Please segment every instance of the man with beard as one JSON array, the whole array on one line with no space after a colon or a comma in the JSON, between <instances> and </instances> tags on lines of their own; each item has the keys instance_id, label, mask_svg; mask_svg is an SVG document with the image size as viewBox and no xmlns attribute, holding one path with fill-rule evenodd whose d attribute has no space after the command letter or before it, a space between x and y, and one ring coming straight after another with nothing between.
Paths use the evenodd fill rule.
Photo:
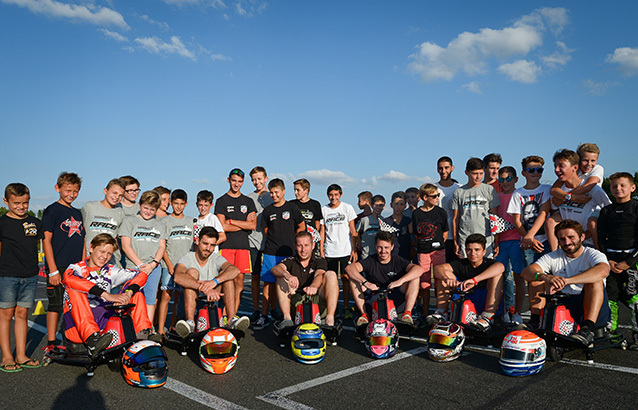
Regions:
<instances>
[{"instance_id":1,"label":"man with beard","mask_svg":"<svg viewBox=\"0 0 638 410\"><path fill-rule=\"evenodd\" d=\"M582 242L586 239L583 228L580 223L567 219L560 222L555 229L555 234L561 248L543 256L536 262L523 270L522 275L530 284L529 292L532 315L531 326L537 328L540 317L540 313L545 301L538 296L541 292L554 293L560 291L570 295L565 304L575 321L581 326L580 330L571 337L585 345L590 345L594 338L594 329L605 325L610 319L610 310L603 280L608 276L610 268L607 259L603 253L590 247L584 247Z\"/></svg>"}]
</instances>

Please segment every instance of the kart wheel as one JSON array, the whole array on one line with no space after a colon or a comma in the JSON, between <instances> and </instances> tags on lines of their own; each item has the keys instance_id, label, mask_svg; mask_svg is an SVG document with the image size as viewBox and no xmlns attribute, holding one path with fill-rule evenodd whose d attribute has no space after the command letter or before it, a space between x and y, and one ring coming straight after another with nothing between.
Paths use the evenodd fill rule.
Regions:
<instances>
[{"instance_id":1,"label":"kart wheel","mask_svg":"<svg viewBox=\"0 0 638 410\"><path fill-rule=\"evenodd\" d=\"M563 357L564 349L559 347L551 346L547 348L547 354L550 360L554 362L559 362Z\"/></svg>"},{"instance_id":2,"label":"kart wheel","mask_svg":"<svg viewBox=\"0 0 638 410\"><path fill-rule=\"evenodd\" d=\"M112 360L111 360L107 363L109 370L114 371L112 372L117 372L121 371L121 358L117 358Z\"/></svg>"}]
</instances>

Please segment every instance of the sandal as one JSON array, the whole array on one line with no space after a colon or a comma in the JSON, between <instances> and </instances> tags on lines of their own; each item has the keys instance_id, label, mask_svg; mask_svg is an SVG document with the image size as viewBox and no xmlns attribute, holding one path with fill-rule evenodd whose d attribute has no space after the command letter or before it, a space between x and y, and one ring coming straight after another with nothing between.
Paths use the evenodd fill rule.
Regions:
<instances>
[{"instance_id":1,"label":"sandal","mask_svg":"<svg viewBox=\"0 0 638 410\"><path fill-rule=\"evenodd\" d=\"M8 364L0 365L0 370L4 372L10 373L22 371L22 368L16 363L10 363Z\"/></svg>"},{"instance_id":2,"label":"sandal","mask_svg":"<svg viewBox=\"0 0 638 410\"><path fill-rule=\"evenodd\" d=\"M20 368L21 367L28 368L38 368L42 366L42 364L40 361L33 359L29 358L28 360L22 363L19 363Z\"/></svg>"}]
</instances>

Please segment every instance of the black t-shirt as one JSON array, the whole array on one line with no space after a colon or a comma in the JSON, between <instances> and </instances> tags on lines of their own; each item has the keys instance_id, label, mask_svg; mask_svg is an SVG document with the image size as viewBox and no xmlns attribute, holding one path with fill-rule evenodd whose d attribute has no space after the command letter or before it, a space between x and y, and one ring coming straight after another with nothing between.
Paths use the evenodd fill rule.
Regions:
<instances>
[{"instance_id":1,"label":"black t-shirt","mask_svg":"<svg viewBox=\"0 0 638 410\"><path fill-rule=\"evenodd\" d=\"M625 203L614 203L607 206L602 209L598 220L598 241L601 251L616 261L625 261L631 266L635 264L638 259L638 224L638 200L632 199ZM608 249L617 250L627 250L634 249L634 252L620 253L616 252L612 253L607 252Z\"/></svg>"},{"instance_id":2,"label":"black t-shirt","mask_svg":"<svg viewBox=\"0 0 638 410\"><path fill-rule=\"evenodd\" d=\"M414 210L412 216L413 231L416 237L418 253L428 253L445 248L445 244L443 238L443 233L449 230L447 219L447 214L445 210L437 206L426 212L419 208Z\"/></svg>"},{"instance_id":3,"label":"black t-shirt","mask_svg":"<svg viewBox=\"0 0 638 410\"><path fill-rule=\"evenodd\" d=\"M409 231L409 226L411 223L411 218L403 216L400 223L398 225L391 216L382 219L384 222L391 227L393 235L395 236L395 241L393 251L393 257L397 255L406 259L411 259L411 241ZM381 231L385 230L383 224L381 224Z\"/></svg>"},{"instance_id":4,"label":"black t-shirt","mask_svg":"<svg viewBox=\"0 0 638 410\"><path fill-rule=\"evenodd\" d=\"M295 204L299 209L306 223L306 229L312 234L314 238L318 237L319 233L320 232L316 232L316 222L321 221L323 217L321 209L322 207L318 201L311 199L305 203L304 203L296 199L289 202Z\"/></svg>"},{"instance_id":5,"label":"black t-shirt","mask_svg":"<svg viewBox=\"0 0 638 410\"><path fill-rule=\"evenodd\" d=\"M496 262L495 260L488 258L484 258L483 263L476 268L472 267L470 262L467 258L463 258L465 259L456 260L449 262L452 268L454 274L458 280L463 281L473 278L480 274ZM487 281L483 280L476 285L476 288L485 289L486 287Z\"/></svg>"},{"instance_id":6,"label":"black t-shirt","mask_svg":"<svg viewBox=\"0 0 638 410\"><path fill-rule=\"evenodd\" d=\"M29 277L37 275L39 271L38 262L38 241L43 238L42 222L38 219L30 215L22 219L16 219L5 215L0 218L0 241L1 245L0 258L0 276L5 277Z\"/></svg>"},{"instance_id":7,"label":"black t-shirt","mask_svg":"<svg viewBox=\"0 0 638 410\"><path fill-rule=\"evenodd\" d=\"M61 274L70 264L79 263L83 258L84 241L85 233L81 211L75 208L65 206L56 201L44 210L42 221L44 232L52 232L52 245L55 263Z\"/></svg>"},{"instance_id":8,"label":"black t-shirt","mask_svg":"<svg viewBox=\"0 0 638 410\"><path fill-rule=\"evenodd\" d=\"M298 225L304 221L303 217L297 206L288 202L286 202L278 208L273 204L266 207L262 213L262 228L268 228L265 245L264 253L269 255L284 256L293 256L295 247L295 240L294 236Z\"/></svg>"},{"instance_id":9,"label":"black t-shirt","mask_svg":"<svg viewBox=\"0 0 638 410\"><path fill-rule=\"evenodd\" d=\"M313 274L318 270L327 270L327 263L324 258L315 256L313 255L309 261L308 266L304 268L299 261L297 257L292 256L282 261L289 273L294 276L299 280L299 288L302 289L311 285L315 275Z\"/></svg>"},{"instance_id":10,"label":"black t-shirt","mask_svg":"<svg viewBox=\"0 0 638 410\"><path fill-rule=\"evenodd\" d=\"M377 254L368 257L358 262L361 264L367 280L380 287L385 287L390 283L405 275L407 272L407 268L410 264L409 261L399 256L392 256L390 262L383 264L379 261Z\"/></svg>"},{"instance_id":11,"label":"black t-shirt","mask_svg":"<svg viewBox=\"0 0 638 410\"><path fill-rule=\"evenodd\" d=\"M256 212L255 202L252 199L242 194L236 198L232 197L227 193L218 199L215 205L214 213L224 215L226 220L231 219L231 220L246 221L247 216L252 212ZM249 244L248 237L251 231L247 230L240 230L235 232L225 232L228 239L218 246L222 249L249 249Z\"/></svg>"}]
</instances>

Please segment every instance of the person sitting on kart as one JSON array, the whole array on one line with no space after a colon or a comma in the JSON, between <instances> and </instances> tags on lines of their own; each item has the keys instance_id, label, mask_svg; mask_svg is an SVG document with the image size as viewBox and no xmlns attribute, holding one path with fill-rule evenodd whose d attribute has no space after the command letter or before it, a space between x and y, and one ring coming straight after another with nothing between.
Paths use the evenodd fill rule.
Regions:
<instances>
[{"instance_id":1,"label":"person sitting on kart","mask_svg":"<svg viewBox=\"0 0 638 410\"><path fill-rule=\"evenodd\" d=\"M484 235L475 233L468 236L464 244L467 257L439 265L434 268L436 290L437 310L426 318L426 322L431 325L443 321L449 320L448 313L451 291L456 288L465 291L475 288L475 292L468 297L475 305L477 312L482 308L483 312L468 323L482 332L488 332L491 327L493 318L498 309L503 293L503 279L504 265L492 259L486 257L486 239Z\"/></svg>"},{"instance_id":2,"label":"person sitting on kart","mask_svg":"<svg viewBox=\"0 0 638 410\"><path fill-rule=\"evenodd\" d=\"M591 344L594 339L594 329L605 326L611 317L604 281L610 270L607 258L603 253L593 248L584 246L585 234L581 224L572 220L562 220L555 228L555 234L559 242L560 248L539 258L536 262L523 270L522 275L530 284L529 292L532 317L529 327L538 329L540 320L540 313L545 301L539 294L544 292L552 294L560 291L570 295L565 304L574 320L581 326L580 330L570 336L585 345Z\"/></svg>"},{"instance_id":3,"label":"person sitting on kart","mask_svg":"<svg viewBox=\"0 0 638 410\"><path fill-rule=\"evenodd\" d=\"M278 302L283 315L283 320L280 325L282 329L293 325L291 313L291 301L295 302L294 297L300 288L308 296L319 295L319 305L326 305L325 323L329 326L335 326L334 316L337 307L339 288L337 276L334 271L327 271L327 263L325 258L314 255L312 235L307 231L302 231L295 234L295 243L296 255L287 258L272 268L271 272L276 276Z\"/></svg>"},{"instance_id":4,"label":"person sitting on kart","mask_svg":"<svg viewBox=\"0 0 638 410\"><path fill-rule=\"evenodd\" d=\"M148 317L145 298L140 290L146 283L148 276L144 273L137 270L122 269L107 263L118 248L116 240L109 234L102 233L93 238L89 246L90 257L78 263L70 265L63 275L62 283L65 288L64 321L66 339L74 343L85 343L89 353L93 357L109 346L114 336L110 333L99 334L115 311L107 310L106 306L110 304L117 305L136 304L129 312L138 339L148 339L159 342L162 338L152 330L152 324ZM119 294L111 294L111 290L119 286L123 286Z\"/></svg>"},{"instance_id":5,"label":"person sitting on kart","mask_svg":"<svg viewBox=\"0 0 638 410\"><path fill-rule=\"evenodd\" d=\"M180 320L176 323L175 330L177 334L184 338L195 331L195 316L198 292L205 294L208 301L216 302L223 298L226 314L229 319L227 327L233 329L246 330L249 324L249 318L236 316L235 292L233 279L239 275L239 269L230 263L215 250L220 235L214 227L202 227L194 244L194 251L189 252L180 259L175 266L174 282L184 288L184 301L186 320Z\"/></svg>"},{"instance_id":6,"label":"person sitting on kart","mask_svg":"<svg viewBox=\"0 0 638 410\"><path fill-rule=\"evenodd\" d=\"M356 323L357 328L370 322L364 307L364 302L370 303L373 298L372 292L385 288L389 289L388 297L394 301L397 311L403 311L400 320L409 324L413 324L411 311L415 304L419 292L420 278L424 271L418 264L411 263L407 260L397 255L391 255L394 247L394 234L385 231L381 231L376 234L375 239L376 254L359 261L346 267L346 272L351 280L350 284L356 305L361 314ZM365 277L360 273L365 272Z\"/></svg>"}]
</instances>

